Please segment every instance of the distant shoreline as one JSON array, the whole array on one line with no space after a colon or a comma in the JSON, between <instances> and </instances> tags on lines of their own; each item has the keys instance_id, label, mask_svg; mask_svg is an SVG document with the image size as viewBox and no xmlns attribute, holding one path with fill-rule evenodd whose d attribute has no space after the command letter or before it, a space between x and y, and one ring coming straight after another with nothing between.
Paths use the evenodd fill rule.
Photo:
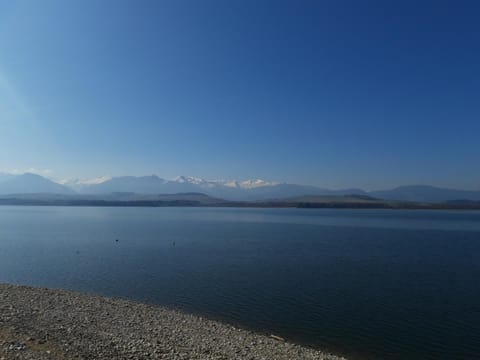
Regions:
<instances>
[{"instance_id":1,"label":"distant shoreline","mask_svg":"<svg viewBox=\"0 0 480 360\"><path fill-rule=\"evenodd\" d=\"M289 360L303 359L344 360L344 358L313 349L290 343L275 335L266 336L200 317L156 306L124 300L84 294L78 292L4 284L0 284L0 358L33 359L60 359L83 358L108 359L189 359L193 360L208 359L266 359Z\"/></svg>"},{"instance_id":2,"label":"distant shoreline","mask_svg":"<svg viewBox=\"0 0 480 360\"><path fill-rule=\"evenodd\" d=\"M256 202L234 201L224 201L216 203L204 203L200 201L180 200L163 201L153 200L133 200L129 201L107 200L46 200L24 199L10 198L4 199L0 198L0 206L53 206L76 207L197 207L220 208L288 208L311 209L380 209L403 210L480 210L480 202L467 202L426 203L406 202L384 201L381 200L369 202L342 202L338 201L328 202L306 202L284 201L260 201Z\"/></svg>"}]
</instances>

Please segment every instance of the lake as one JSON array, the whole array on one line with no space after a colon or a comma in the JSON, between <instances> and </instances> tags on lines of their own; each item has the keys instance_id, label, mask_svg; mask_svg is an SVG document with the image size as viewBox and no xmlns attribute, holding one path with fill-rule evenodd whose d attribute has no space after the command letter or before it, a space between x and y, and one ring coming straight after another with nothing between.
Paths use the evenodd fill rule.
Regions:
<instances>
[{"instance_id":1,"label":"lake","mask_svg":"<svg viewBox=\"0 0 480 360\"><path fill-rule=\"evenodd\" d=\"M470 211L333 210L323 209L151 208L33 207L2 206L0 210L0 282L70 289L155 303L210 317L268 334L275 334L296 342L322 348L357 359L480 359L480 212Z\"/></svg>"}]
</instances>

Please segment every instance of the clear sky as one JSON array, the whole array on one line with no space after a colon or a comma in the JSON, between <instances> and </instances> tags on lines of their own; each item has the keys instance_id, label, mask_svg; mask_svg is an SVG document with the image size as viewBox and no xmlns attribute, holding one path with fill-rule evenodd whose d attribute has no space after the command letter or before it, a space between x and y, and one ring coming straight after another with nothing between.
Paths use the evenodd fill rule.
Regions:
<instances>
[{"instance_id":1,"label":"clear sky","mask_svg":"<svg viewBox=\"0 0 480 360\"><path fill-rule=\"evenodd\" d=\"M480 3L476 1L328 1L196 0L148 1L94 0L22 1L0 0L0 170L7 171L35 168L57 178L155 174L169 179L177 175L234 179L261 178L338 188L355 186L370 189L409 184L429 184L480 190Z\"/></svg>"}]
</instances>

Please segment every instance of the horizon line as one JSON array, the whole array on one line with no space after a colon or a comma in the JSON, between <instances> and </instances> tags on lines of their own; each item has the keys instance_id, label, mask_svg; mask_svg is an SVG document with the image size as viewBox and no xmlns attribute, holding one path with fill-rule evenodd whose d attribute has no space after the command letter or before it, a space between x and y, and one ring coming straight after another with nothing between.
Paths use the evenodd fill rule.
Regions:
<instances>
[{"instance_id":1,"label":"horizon line","mask_svg":"<svg viewBox=\"0 0 480 360\"><path fill-rule=\"evenodd\" d=\"M108 181L112 179L126 177L138 178L147 177L155 177L162 180L178 183L177 179L181 178L190 179L213 183L230 183L234 182L242 184L243 183L258 181L264 182L266 184L257 186L258 187L282 185L295 185L309 187L313 187L321 189L334 191L355 190L360 190L367 193L385 191L406 187L427 187L445 190L450 190L480 192L480 188L476 189L469 189L457 187L452 187L435 185L424 183L409 183L401 185L393 185L389 187L379 189L375 189L350 186L350 187L337 188L325 186L298 183L294 182L281 181L274 181L258 178L251 178L242 180L232 179L210 179L187 175L179 175L173 178L162 177L154 173L147 175L121 175L117 176L105 175L93 177L74 177L59 179L37 171L9 171L1 170L0 174L18 176L29 174L39 176L60 185L70 188L67 183L77 180L79 185L97 185ZM103 180L96 183L95 180ZM200 184L190 183L194 185Z\"/></svg>"}]
</instances>

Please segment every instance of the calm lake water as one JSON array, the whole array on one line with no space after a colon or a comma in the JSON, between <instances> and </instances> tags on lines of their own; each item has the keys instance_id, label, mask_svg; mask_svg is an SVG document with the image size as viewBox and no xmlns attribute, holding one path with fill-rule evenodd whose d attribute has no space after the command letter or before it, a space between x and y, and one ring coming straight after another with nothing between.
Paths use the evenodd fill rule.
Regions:
<instances>
[{"instance_id":1,"label":"calm lake water","mask_svg":"<svg viewBox=\"0 0 480 360\"><path fill-rule=\"evenodd\" d=\"M208 316L269 334L273 333L294 341L324 348L350 356L355 359L480 359L480 212L360 210L176 208L120 208L24 207L0 206L0 282L4 282L72 289L156 303Z\"/></svg>"}]
</instances>

